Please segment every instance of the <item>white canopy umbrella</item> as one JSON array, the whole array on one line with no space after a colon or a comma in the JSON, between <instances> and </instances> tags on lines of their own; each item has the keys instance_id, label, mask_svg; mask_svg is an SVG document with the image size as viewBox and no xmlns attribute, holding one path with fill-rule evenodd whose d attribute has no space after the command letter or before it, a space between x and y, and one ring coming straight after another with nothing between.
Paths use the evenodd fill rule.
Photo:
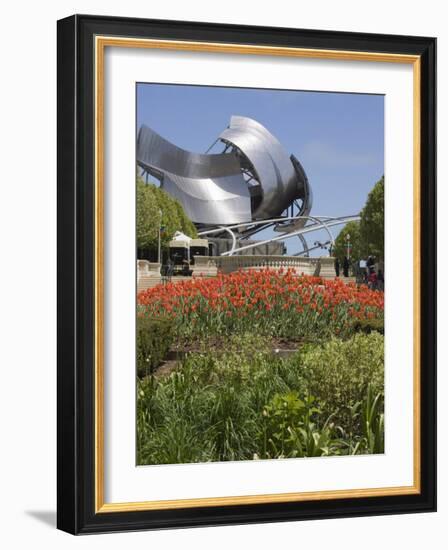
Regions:
<instances>
[{"instance_id":1,"label":"white canopy umbrella","mask_svg":"<svg viewBox=\"0 0 448 550\"><path fill-rule=\"evenodd\" d=\"M174 241L180 241L187 242L189 243L192 239L192 238L179 231L176 231L172 239Z\"/></svg>"}]
</instances>

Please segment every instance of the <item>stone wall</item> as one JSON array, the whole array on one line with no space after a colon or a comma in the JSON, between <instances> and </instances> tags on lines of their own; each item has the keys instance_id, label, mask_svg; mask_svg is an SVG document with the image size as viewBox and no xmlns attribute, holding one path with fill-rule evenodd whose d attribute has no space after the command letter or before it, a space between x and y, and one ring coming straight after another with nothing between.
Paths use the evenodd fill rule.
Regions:
<instances>
[{"instance_id":1,"label":"stone wall","mask_svg":"<svg viewBox=\"0 0 448 550\"><path fill-rule=\"evenodd\" d=\"M252 255L235 255L233 256L222 256L213 258L218 269L225 273L229 273L241 269L261 269L265 268L278 269L295 269L297 274L312 275L319 275L325 278L335 278L334 263L334 259L329 257L315 258L310 258L294 256Z\"/></svg>"},{"instance_id":2,"label":"stone wall","mask_svg":"<svg viewBox=\"0 0 448 550\"><path fill-rule=\"evenodd\" d=\"M159 263L153 263L146 260L137 260L137 293L147 289L155 286L160 283L161 279L160 270L161 267Z\"/></svg>"}]
</instances>

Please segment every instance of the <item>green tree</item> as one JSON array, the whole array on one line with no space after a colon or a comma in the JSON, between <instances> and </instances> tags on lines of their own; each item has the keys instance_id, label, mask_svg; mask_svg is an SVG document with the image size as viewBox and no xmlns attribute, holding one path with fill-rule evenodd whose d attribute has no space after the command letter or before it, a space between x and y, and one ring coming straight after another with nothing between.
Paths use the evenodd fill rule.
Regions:
<instances>
[{"instance_id":1,"label":"green tree","mask_svg":"<svg viewBox=\"0 0 448 550\"><path fill-rule=\"evenodd\" d=\"M361 259L363 254L362 253L360 239L360 223L356 221L352 221L347 223L345 227L340 232L335 241L332 255L338 258L342 266L342 262L347 253L347 243L346 238L349 233L350 236L351 247L350 256L354 261Z\"/></svg>"},{"instance_id":2,"label":"green tree","mask_svg":"<svg viewBox=\"0 0 448 550\"><path fill-rule=\"evenodd\" d=\"M193 238L197 237L197 231L195 226L191 220L187 217L181 204L178 200L170 199L172 200L178 216L180 220L181 224L181 231L186 234Z\"/></svg>"},{"instance_id":3,"label":"green tree","mask_svg":"<svg viewBox=\"0 0 448 550\"><path fill-rule=\"evenodd\" d=\"M360 230L360 244L363 255L373 255L380 259L384 259L384 175L375 185L369 194L365 205L361 213Z\"/></svg>"},{"instance_id":4,"label":"green tree","mask_svg":"<svg viewBox=\"0 0 448 550\"><path fill-rule=\"evenodd\" d=\"M158 205L154 198L154 194L149 185L147 185L138 177L136 188L136 236L138 248L147 249L156 248L158 241L158 235L161 219Z\"/></svg>"},{"instance_id":5,"label":"green tree","mask_svg":"<svg viewBox=\"0 0 448 550\"><path fill-rule=\"evenodd\" d=\"M158 237L159 227L162 226L161 241L162 246L166 246L173 236L176 231L181 231L189 236L193 238L197 237L197 232L195 226L186 215L180 202L172 197L160 188L152 184L146 184L141 177L137 177L136 187L137 193L136 221L137 229L136 231L138 248L154 249L158 246Z\"/></svg>"}]
</instances>

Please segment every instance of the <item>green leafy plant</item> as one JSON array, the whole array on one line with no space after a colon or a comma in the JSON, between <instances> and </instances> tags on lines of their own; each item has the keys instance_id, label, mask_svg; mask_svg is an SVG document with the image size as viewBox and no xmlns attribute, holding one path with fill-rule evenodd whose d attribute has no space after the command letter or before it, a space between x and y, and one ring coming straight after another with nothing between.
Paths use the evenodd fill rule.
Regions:
<instances>
[{"instance_id":1,"label":"green leafy plant","mask_svg":"<svg viewBox=\"0 0 448 550\"><path fill-rule=\"evenodd\" d=\"M320 414L320 410L315 405L315 397L307 395L302 401L296 392L292 392L282 395L276 394L269 404L264 408L263 413L265 420L263 430L263 457L268 458L303 457L313 457L334 454L338 454L338 443L333 436L334 426L329 416L320 429L312 419Z\"/></svg>"},{"instance_id":2,"label":"green leafy plant","mask_svg":"<svg viewBox=\"0 0 448 550\"><path fill-rule=\"evenodd\" d=\"M299 352L287 357L280 357L251 335L242 335L230 340L228 348L219 353L206 349L188 354L172 373L166 376L150 375L138 381L137 420L137 451L139 464L155 464L325 456L384 452L384 398L382 356L383 336L376 332L371 334L358 334L346 342L337 340L320 345L308 344ZM332 368L341 370L340 377Z\"/></svg>"},{"instance_id":3,"label":"green leafy plant","mask_svg":"<svg viewBox=\"0 0 448 550\"><path fill-rule=\"evenodd\" d=\"M352 409L358 402L363 402L369 383L375 393L382 391L384 386L384 337L376 331L369 334L356 334L348 340L332 339L320 346L306 345L295 359L298 368L306 379L309 393L315 397L323 414L322 418L327 418L332 415L336 425L349 426L359 431L361 421L358 415L355 421Z\"/></svg>"},{"instance_id":4,"label":"green leafy plant","mask_svg":"<svg viewBox=\"0 0 448 550\"><path fill-rule=\"evenodd\" d=\"M262 433L263 449L262 457L267 458L271 458L284 457L295 452L302 456L301 450L295 446L290 444L293 443L291 436L292 431L303 424L303 420L305 413L305 404L298 396L297 392L292 391L284 394L276 394L264 408L262 413L264 422Z\"/></svg>"},{"instance_id":5,"label":"green leafy plant","mask_svg":"<svg viewBox=\"0 0 448 550\"><path fill-rule=\"evenodd\" d=\"M153 372L161 363L166 356L173 341L174 337L172 324L168 319L160 318L155 318L137 317L136 346L137 372L138 376L144 376Z\"/></svg>"},{"instance_id":6,"label":"green leafy plant","mask_svg":"<svg viewBox=\"0 0 448 550\"><path fill-rule=\"evenodd\" d=\"M367 448L369 453L373 454L384 453L384 398L381 392L375 395L372 385L368 385L367 396L363 403L362 414L363 430Z\"/></svg>"}]
</instances>

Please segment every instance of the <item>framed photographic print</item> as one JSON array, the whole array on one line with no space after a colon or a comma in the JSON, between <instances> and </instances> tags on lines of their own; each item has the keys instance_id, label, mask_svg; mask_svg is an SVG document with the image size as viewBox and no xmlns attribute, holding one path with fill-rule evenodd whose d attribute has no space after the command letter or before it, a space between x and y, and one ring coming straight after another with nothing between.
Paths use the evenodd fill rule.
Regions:
<instances>
[{"instance_id":1,"label":"framed photographic print","mask_svg":"<svg viewBox=\"0 0 448 550\"><path fill-rule=\"evenodd\" d=\"M435 39L429 38L75 15L58 22L58 527L72 534L434 511L436 507L435 384L436 329L435 164Z\"/></svg>"}]
</instances>

